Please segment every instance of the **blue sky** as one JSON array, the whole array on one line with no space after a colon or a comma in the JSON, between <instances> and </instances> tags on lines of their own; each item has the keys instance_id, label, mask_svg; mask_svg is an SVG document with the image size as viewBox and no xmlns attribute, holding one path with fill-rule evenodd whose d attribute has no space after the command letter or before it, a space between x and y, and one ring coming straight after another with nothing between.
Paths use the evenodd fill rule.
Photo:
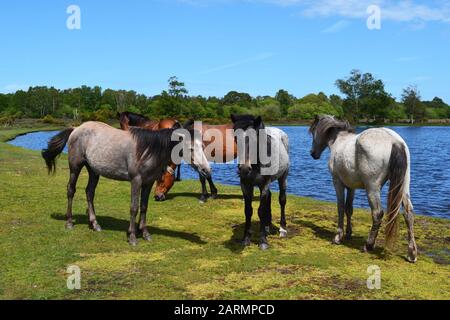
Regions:
<instances>
[{"instance_id":1,"label":"blue sky","mask_svg":"<svg viewBox=\"0 0 450 320\"><path fill-rule=\"evenodd\" d=\"M347 76L353 67L371 73L385 81L387 90L398 98L406 85L416 84L426 100L438 95L450 104L450 1L328 0L135 0L124 1L112 0L32 1L17 0L0 2L0 92L10 92L33 85L45 85L65 88L83 85L99 85L103 88L128 89L151 95L158 93L167 86L167 79L174 74L185 82L191 94L214 95L221 96L232 90L244 91L254 95L272 95L282 87L298 97L313 92L337 93L334 83L336 79ZM380 5L381 13L381 30L369 30L366 25L367 7L372 4ZM67 30L67 7L72 4L78 5L81 10L81 30Z\"/></svg>"}]
</instances>

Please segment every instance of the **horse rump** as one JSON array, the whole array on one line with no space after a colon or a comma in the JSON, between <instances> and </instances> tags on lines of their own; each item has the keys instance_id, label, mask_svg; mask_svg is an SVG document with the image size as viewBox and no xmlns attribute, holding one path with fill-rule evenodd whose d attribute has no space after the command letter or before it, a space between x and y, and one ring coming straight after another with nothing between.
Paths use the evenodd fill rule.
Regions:
<instances>
[{"instance_id":1,"label":"horse rump","mask_svg":"<svg viewBox=\"0 0 450 320\"><path fill-rule=\"evenodd\" d=\"M42 156L46 163L48 170L48 174L55 173L56 169L56 159L62 152L68 140L74 129L75 128L69 128L62 131L56 135L49 141L47 149L42 150Z\"/></svg>"}]
</instances>

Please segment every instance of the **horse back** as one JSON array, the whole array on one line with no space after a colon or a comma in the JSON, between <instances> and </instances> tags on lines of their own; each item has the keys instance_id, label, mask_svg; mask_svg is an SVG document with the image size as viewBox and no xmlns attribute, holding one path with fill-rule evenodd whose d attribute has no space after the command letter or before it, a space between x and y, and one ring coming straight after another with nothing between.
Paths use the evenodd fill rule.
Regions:
<instances>
[{"instance_id":1,"label":"horse back","mask_svg":"<svg viewBox=\"0 0 450 320\"><path fill-rule=\"evenodd\" d=\"M136 164L136 144L130 133L130 132L117 129L103 123L97 122L87 122L74 130L69 139L68 145L69 149L69 162L72 159L82 159L98 174L105 177L117 180L129 180L130 165Z\"/></svg>"}]
</instances>

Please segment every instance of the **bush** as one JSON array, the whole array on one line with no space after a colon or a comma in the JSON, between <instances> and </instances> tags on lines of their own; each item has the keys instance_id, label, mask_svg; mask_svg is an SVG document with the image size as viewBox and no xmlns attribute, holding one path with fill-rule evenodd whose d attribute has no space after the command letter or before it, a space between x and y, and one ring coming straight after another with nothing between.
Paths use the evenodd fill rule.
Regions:
<instances>
[{"instance_id":1,"label":"bush","mask_svg":"<svg viewBox=\"0 0 450 320\"><path fill-rule=\"evenodd\" d=\"M288 109L288 117L293 120L298 120L300 119L305 120L309 120L314 119L315 116L319 114L327 114L335 116L340 116L339 111L334 108L331 104L327 103L322 103L318 104L314 103L302 103L300 104L296 104Z\"/></svg>"},{"instance_id":2,"label":"bush","mask_svg":"<svg viewBox=\"0 0 450 320\"><path fill-rule=\"evenodd\" d=\"M46 115L42 120L43 123L55 125L59 125L63 124L63 121L56 119L51 115Z\"/></svg>"},{"instance_id":3,"label":"bush","mask_svg":"<svg viewBox=\"0 0 450 320\"><path fill-rule=\"evenodd\" d=\"M13 125L15 121L14 117L8 116L2 116L4 117L0 117L0 125L5 126L11 126Z\"/></svg>"}]
</instances>

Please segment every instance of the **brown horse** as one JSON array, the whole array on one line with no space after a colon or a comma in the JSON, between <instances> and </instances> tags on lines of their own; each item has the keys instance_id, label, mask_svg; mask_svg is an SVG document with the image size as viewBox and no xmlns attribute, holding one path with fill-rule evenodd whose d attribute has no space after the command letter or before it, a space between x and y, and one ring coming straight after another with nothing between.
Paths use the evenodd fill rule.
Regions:
<instances>
[{"instance_id":1,"label":"brown horse","mask_svg":"<svg viewBox=\"0 0 450 320\"><path fill-rule=\"evenodd\" d=\"M233 124L214 125L202 124L199 126L195 125L195 129L201 132L205 153L208 160L217 163L225 163L233 160L237 158L237 146L233 129ZM209 196L206 185L206 180L208 181L211 192L211 196L214 200L217 196L218 191L214 184L211 176L204 176L200 175L200 180L202 187L202 193L200 199L201 202L206 202ZM194 121L190 119L183 127L187 129L192 129L194 126ZM161 181L160 184L167 184L167 181ZM223 150L216 150L216 147L221 147ZM165 199L165 195L162 193L161 198Z\"/></svg>"},{"instance_id":2,"label":"brown horse","mask_svg":"<svg viewBox=\"0 0 450 320\"><path fill-rule=\"evenodd\" d=\"M171 129L177 125L179 125L178 121L174 119L165 119L158 121L151 120L147 117L142 115L130 112L117 113L120 124L122 130L129 131L129 127L131 126L143 128L152 131L158 131L164 129ZM157 181L155 192L155 201L164 201L165 197L176 181L180 181L180 166L178 166L178 171L176 179L175 176L175 170L177 169L177 165L170 161L165 172L163 174Z\"/></svg>"}]
</instances>

